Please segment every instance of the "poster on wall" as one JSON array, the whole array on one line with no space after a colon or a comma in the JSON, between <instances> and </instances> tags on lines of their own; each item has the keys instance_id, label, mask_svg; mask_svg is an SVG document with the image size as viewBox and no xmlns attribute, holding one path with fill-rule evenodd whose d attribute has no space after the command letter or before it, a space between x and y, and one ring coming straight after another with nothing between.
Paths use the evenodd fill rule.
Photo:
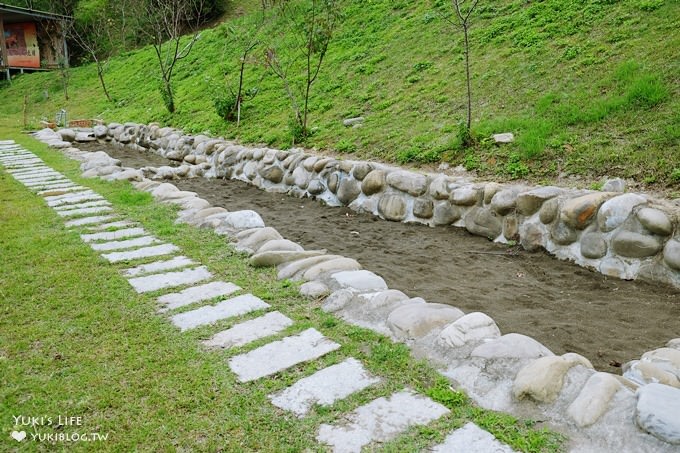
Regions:
<instances>
[{"instance_id":1,"label":"poster on wall","mask_svg":"<svg viewBox=\"0 0 680 453\"><path fill-rule=\"evenodd\" d=\"M7 49L8 61L10 67L40 68L40 57L37 38L36 28L34 23L17 23L13 24L4 24L5 44Z\"/></svg>"}]
</instances>

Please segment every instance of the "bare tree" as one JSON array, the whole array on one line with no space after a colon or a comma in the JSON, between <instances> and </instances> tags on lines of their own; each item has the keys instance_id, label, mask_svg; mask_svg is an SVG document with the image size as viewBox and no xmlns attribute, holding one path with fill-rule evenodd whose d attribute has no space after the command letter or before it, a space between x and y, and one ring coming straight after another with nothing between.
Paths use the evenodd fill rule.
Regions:
<instances>
[{"instance_id":1,"label":"bare tree","mask_svg":"<svg viewBox=\"0 0 680 453\"><path fill-rule=\"evenodd\" d=\"M337 0L310 0L298 16L293 10L290 17L302 17L301 22L292 27L298 33L296 37L299 54L290 57L287 63L282 62L276 49L272 46L266 50L265 57L266 64L283 83L286 92L290 100L297 124L300 129L301 138L306 138L309 132L308 126L309 100L311 89L319 74L339 19L339 6ZM302 87L294 87L289 76L289 71L302 59L302 69L304 76L304 83Z\"/></svg>"},{"instance_id":2,"label":"bare tree","mask_svg":"<svg viewBox=\"0 0 680 453\"><path fill-rule=\"evenodd\" d=\"M456 21L455 25L463 31L464 39L464 56L466 77L467 97L467 115L465 135L463 145L469 145L471 140L472 97L471 88L470 59L469 33L470 25L470 18L474 12L480 0L452 0L452 4L456 17Z\"/></svg>"},{"instance_id":3,"label":"bare tree","mask_svg":"<svg viewBox=\"0 0 680 453\"><path fill-rule=\"evenodd\" d=\"M200 34L198 28L202 19L205 4L203 0L146 0L144 10L146 23L142 27L149 37L156 55L161 77L160 91L166 107L170 113L174 113L176 108L172 83L172 79L177 63L189 55ZM193 34L183 43L183 35L184 31L189 31Z\"/></svg>"},{"instance_id":4,"label":"bare tree","mask_svg":"<svg viewBox=\"0 0 680 453\"><path fill-rule=\"evenodd\" d=\"M221 114L225 119L230 120L236 119L238 128L240 125L242 105L244 101L253 99L257 92L257 87L246 89L244 85L246 66L256 60L250 59L252 52L262 43L262 32L267 22L264 11L262 11L262 18L257 20L252 23L244 23L243 26L237 29L230 26L225 29L225 35L229 38L225 44L225 52L228 47L237 47L239 54L239 73L236 92L227 81L227 87L232 95L229 99L220 98L221 108ZM226 105L227 100L231 100L231 105ZM225 78L229 74L225 72Z\"/></svg>"},{"instance_id":5,"label":"bare tree","mask_svg":"<svg viewBox=\"0 0 680 453\"><path fill-rule=\"evenodd\" d=\"M108 101L112 103L112 99L106 85L104 75L108 65L109 59L115 51L116 40L113 36L113 21L106 10L98 9L95 13L89 16L86 21L79 23L72 27L71 34L72 39L84 50L88 53L93 62L95 63L100 84Z\"/></svg>"}]
</instances>

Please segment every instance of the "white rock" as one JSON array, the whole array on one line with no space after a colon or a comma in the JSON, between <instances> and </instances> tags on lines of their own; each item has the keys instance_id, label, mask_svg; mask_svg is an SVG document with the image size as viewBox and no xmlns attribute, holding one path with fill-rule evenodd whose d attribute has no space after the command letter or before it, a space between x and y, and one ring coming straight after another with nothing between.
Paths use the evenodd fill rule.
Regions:
<instances>
[{"instance_id":1,"label":"white rock","mask_svg":"<svg viewBox=\"0 0 680 453\"><path fill-rule=\"evenodd\" d=\"M420 303L415 303L400 306L390 313L386 323L396 338L401 339L416 339L426 335L435 329L442 327L458 319L464 315L462 311L454 307L445 304L431 303L424 304Z\"/></svg>"},{"instance_id":2,"label":"white rock","mask_svg":"<svg viewBox=\"0 0 680 453\"><path fill-rule=\"evenodd\" d=\"M494 339L500 337L500 331L493 319L481 312L474 312L466 315L455 321L442 330L439 336L439 340L441 344L451 347L461 347L468 343L475 342L479 342L486 339Z\"/></svg>"},{"instance_id":3,"label":"white rock","mask_svg":"<svg viewBox=\"0 0 680 453\"><path fill-rule=\"evenodd\" d=\"M525 397L529 397L539 402L549 403L555 400L562 388L564 381L564 377L572 365L568 361L561 357L557 356L548 356L536 359L521 369L515 378L513 385L513 394L515 398L520 399Z\"/></svg>"},{"instance_id":4,"label":"white rock","mask_svg":"<svg viewBox=\"0 0 680 453\"><path fill-rule=\"evenodd\" d=\"M638 425L644 430L664 441L673 444L680 444L680 389L678 389L660 384L650 384L640 388L637 392L638 399L636 409L635 418Z\"/></svg>"},{"instance_id":5,"label":"white rock","mask_svg":"<svg viewBox=\"0 0 680 453\"><path fill-rule=\"evenodd\" d=\"M233 230L241 230L255 228L263 228L265 225L263 220L257 212L250 210L229 212L224 218L216 230L218 232L225 232L229 233Z\"/></svg>"},{"instance_id":6,"label":"white rock","mask_svg":"<svg viewBox=\"0 0 680 453\"><path fill-rule=\"evenodd\" d=\"M514 134L512 133L502 133L498 134L493 134L493 138L496 143L510 143L514 141Z\"/></svg>"},{"instance_id":7,"label":"white rock","mask_svg":"<svg viewBox=\"0 0 680 453\"><path fill-rule=\"evenodd\" d=\"M371 291L388 290L387 286L383 278L367 270L357 270L355 271L343 271L332 274L330 278L331 282L338 288L350 288L361 292Z\"/></svg>"},{"instance_id":8,"label":"white rock","mask_svg":"<svg viewBox=\"0 0 680 453\"><path fill-rule=\"evenodd\" d=\"M603 203L597 214L597 220L601 230L605 232L612 231L621 225L629 216L635 206L645 203L647 200L645 197L635 194L630 193L617 196Z\"/></svg>"},{"instance_id":9,"label":"white rock","mask_svg":"<svg viewBox=\"0 0 680 453\"><path fill-rule=\"evenodd\" d=\"M509 358L513 359L518 358L536 358L555 355L550 350L532 338L527 336L515 333L511 333L502 336L495 340L477 346L472 352L472 357L479 357L487 359Z\"/></svg>"},{"instance_id":10,"label":"white rock","mask_svg":"<svg viewBox=\"0 0 680 453\"><path fill-rule=\"evenodd\" d=\"M567 412L579 427L585 427L594 424L607 410L610 402L618 390L623 388L620 382L614 375L608 373L598 372L590 377L574 401L568 407Z\"/></svg>"},{"instance_id":11,"label":"white rock","mask_svg":"<svg viewBox=\"0 0 680 453\"><path fill-rule=\"evenodd\" d=\"M312 298L314 299L328 295L330 293L330 289L323 282L317 281L310 281L300 286L300 294L306 297Z\"/></svg>"}]
</instances>

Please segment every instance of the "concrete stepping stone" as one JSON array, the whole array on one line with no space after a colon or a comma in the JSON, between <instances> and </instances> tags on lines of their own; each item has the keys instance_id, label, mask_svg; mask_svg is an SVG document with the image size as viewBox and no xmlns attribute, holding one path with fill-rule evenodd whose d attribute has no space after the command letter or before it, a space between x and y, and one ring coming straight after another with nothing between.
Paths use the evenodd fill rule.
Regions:
<instances>
[{"instance_id":1,"label":"concrete stepping stone","mask_svg":"<svg viewBox=\"0 0 680 453\"><path fill-rule=\"evenodd\" d=\"M28 182L21 181L23 185L30 188L45 187L58 185L69 184L76 184L71 181L67 179L63 178L59 178L57 179L53 179L44 181L40 181Z\"/></svg>"},{"instance_id":2,"label":"concrete stepping stone","mask_svg":"<svg viewBox=\"0 0 680 453\"><path fill-rule=\"evenodd\" d=\"M104 213L105 212L111 212L114 210L108 206L98 206L96 207L83 208L61 211L57 211L57 214L62 217L71 217L87 215Z\"/></svg>"},{"instance_id":3,"label":"concrete stepping stone","mask_svg":"<svg viewBox=\"0 0 680 453\"><path fill-rule=\"evenodd\" d=\"M178 247L172 244L162 244L160 245L141 248L130 251L120 252L114 252L100 255L111 263L115 263L125 261L130 261L138 259L160 256L171 254L180 251Z\"/></svg>"},{"instance_id":4,"label":"concrete stepping stone","mask_svg":"<svg viewBox=\"0 0 680 453\"><path fill-rule=\"evenodd\" d=\"M11 174L18 179L24 179L43 178L53 176L65 177L65 175L47 166L44 165L40 166L34 167L30 169L11 170Z\"/></svg>"},{"instance_id":5,"label":"concrete stepping stone","mask_svg":"<svg viewBox=\"0 0 680 453\"><path fill-rule=\"evenodd\" d=\"M425 396L418 395L410 390L405 390L394 394L387 398L379 398L357 409L345 417L347 421L334 425L324 424L320 426L317 441L331 446L333 452L361 452L362 448L374 442L384 442L393 439L415 425L425 425L450 412L447 408Z\"/></svg>"},{"instance_id":6,"label":"concrete stepping stone","mask_svg":"<svg viewBox=\"0 0 680 453\"><path fill-rule=\"evenodd\" d=\"M89 190L89 188L81 186L73 186L75 187L71 187L60 189L54 189L56 188L39 191L38 190L38 195L48 195L56 191L63 192L71 192L84 191Z\"/></svg>"},{"instance_id":7,"label":"concrete stepping stone","mask_svg":"<svg viewBox=\"0 0 680 453\"><path fill-rule=\"evenodd\" d=\"M293 385L280 392L269 396L272 403L279 408L293 412L296 416L301 417L307 414L314 404L329 406L335 402L377 383L381 380L369 374L358 360L350 358L338 364L330 366L300 380Z\"/></svg>"},{"instance_id":8,"label":"concrete stepping stone","mask_svg":"<svg viewBox=\"0 0 680 453\"><path fill-rule=\"evenodd\" d=\"M223 301L213 306L207 306L201 307L195 310L175 315L170 318L173 324L184 331L201 326L209 325L221 320L243 315L258 310L269 308L271 306L255 296L251 294L246 294Z\"/></svg>"},{"instance_id":9,"label":"concrete stepping stone","mask_svg":"<svg viewBox=\"0 0 680 453\"><path fill-rule=\"evenodd\" d=\"M256 340L277 334L293 324L292 320L279 312L274 311L257 318L240 323L229 329L220 332L215 335L209 340L204 341L203 344L209 347L229 348L242 346Z\"/></svg>"},{"instance_id":10,"label":"concrete stepping stone","mask_svg":"<svg viewBox=\"0 0 680 453\"><path fill-rule=\"evenodd\" d=\"M486 453L490 452L497 453L514 453L515 451L507 445L500 442L490 433L478 427L475 423L469 422L461 428L456 430L447 437L443 443L432 448L430 452L437 453L464 452L467 453Z\"/></svg>"},{"instance_id":11,"label":"concrete stepping stone","mask_svg":"<svg viewBox=\"0 0 680 453\"><path fill-rule=\"evenodd\" d=\"M70 193L61 194L57 195L50 195L44 197L48 204L52 202L60 201L61 200L74 198L89 195L95 195L101 198L104 198L90 189L88 191L76 194Z\"/></svg>"},{"instance_id":12,"label":"concrete stepping stone","mask_svg":"<svg viewBox=\"0 0 680 453\"><path fill-rule=\"evenodd\" d=\"M213 275L206 267L202 266L201 267L174 272L170 272L140 277L132 278L128 280L135 290L139 293L151 292L163 289L196 283L210 279Z\"/></svg>"},{"instance_id":13,"label":"concrete stepping stone","mask_svg":"<svg viewBox=\"0 0 680 453\"><path fill-rule=\"evenodd\" d=\"M46 197L47 202L48 206L53 207L72 204L77 204L85 201L92 200L103 200L102 196L93 192L88 193L84 192L81 194L70 194L67 196L54 199Z\"/></svg>"},{"instance_id":14,"label":"concrete stepping stone","mask_svg":"<svg viewBox=\"0 0 680 453\"><path fill-rule=\"evenodd\" d=\"M66 227L84 226L89 225L96 224L100 224L112 220L116 219L118 217L115 215L104 215L102 216L95 216L76 219L65 222Z\"/></svg>"},{"instance_id":15,"label":"concrete stepping stone","mask_svg":"<svg viewBox=\"0 0 680 453\"><path fill-rule=\"evenodd\" d=\"M69 182L70 183L48 184L30 187L26 186L33 192L40 191L46 191L63 190L70 189L75 187L79 187L77 184Z\"/></svg>"},{"instance_id":16,"label":"concrete stepping stone","mask_svg":"<svg viewBox=\"0 0 680 453\"><path fill-rule=\"evenodd\" d=\"M96 201L92 201L76 204L69 204L57 206L53 208L56 211L65 211L75 209L102 206L111 206L111 203L105 200L98 200Z\"/></svg>"},{"instance_id":17,"label":"concrete stepping stone","mask_svg":"<svg viewBox=\"0 0 680 453\"><path fill-rule=\"evenodd\" d=\"M125 220L110 222L98 225L95 225L87 227L87 231L99 231L106 230L111 228L118 229L127 228L136 225L136 223L131 221Z\"/></svg>"},{"instance_id":18,"label":"concrete stepping stone","mask_svg":"<svg viewBox=\"0 0 680 453\"><path fill-rule=\"evenodd\" d=\"M196 264L194 261L184 256L179 256L168 260L162 261L158 261L151 263L124 270L123 275L130 277L140 275L160 272L185 267ZM119 230L115 232L99 233L88 235L81 235L81 239L84 236L88 236L92 237L100 235L109 235L121 232L138 230L142 232L145 231L141 228L132 228L125 230ZM86 242L90 242L92 240L86 240Z\"/></svg>"},{"instance_id":19,"label":"concrete stepping stone","mask_svg":"<svg viewBox=\"0 0 680 453\"><path fill-rule=\"evenodd\" d=\"M131 248L142 247L162 242L160 240L152 236L144 236L138 238L126 240L104 242L102 243L91 243L90 246L93 250L100 251L106 251L121 250Z\"/></svg>"},{"instance_id":20,"label":"concrete stepping stone","mask_svg":"<svg viewBox=\"0 0 680 453\"><path fill-rule=\"evenodd\" d=\"M87 243L98 241L110 241L122 239L132 237L146 235L145 229L137 227L138 228L130 228L122 229L110 232L106 232L87 234L81 234L80 236L83 241Z\"/></svg>"},{"instance_id":21,"label":"concrete stepping stone","mask_svg":"<svg viewBox=\"0 0 680 453\"><path fill-rule=\"evenodd\" d=\"M46 172L48 173L33 174L33 173L26 175L12 175L15 179L25 184L36 183L43 183L47 181L52 181L57 180L64 181L68 181L69 179L58 173L54 172Z\"/></svg>"},{"instance_id":22,"label":"concrete stepping stone","mask_svg":"<svg viewBox=\"0 0 680 453\"><path fill-rule=\"evenodd\" d=\"M268 344L247 353L232 357L229 361L229 366L241 382L247 382L274 374L301 363L316 359L330 352L339 349L340 345L325 337L315 329L310 328L297 335L291 336Z\"/></svg>"},{"instance_id":23,"label":"concrete stepping stone","mask_svg":"<svg viewBox=\"0 0 680 453\"><path fill-rule=\"evenodd\" d=\"M232 283L218 281L204 284L199 286L191 287L177 293L166 294L158 298L157 301L166 307L160 311L166 311L218 297L227 296L242 289Z\"/></svg>"}]
</instances>

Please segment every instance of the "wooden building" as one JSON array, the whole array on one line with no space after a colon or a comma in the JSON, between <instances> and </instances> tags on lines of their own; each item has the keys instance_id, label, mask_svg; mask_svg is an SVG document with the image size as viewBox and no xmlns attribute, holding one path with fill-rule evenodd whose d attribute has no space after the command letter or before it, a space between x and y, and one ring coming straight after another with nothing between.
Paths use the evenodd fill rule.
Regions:
<instances>
[{"instance_id":1,"label":"wooden building","mask_svg":"<svg viewBox=\"0 0 680 453\"><path fill-rule=\"evenodd\" d=\"M72 18L66 16L24 8L0 3L0 76L9 80L12 74L41 70L58 69L61 64L68 65L68 51L65 32Z\"/></svg>"}]
</instances>

